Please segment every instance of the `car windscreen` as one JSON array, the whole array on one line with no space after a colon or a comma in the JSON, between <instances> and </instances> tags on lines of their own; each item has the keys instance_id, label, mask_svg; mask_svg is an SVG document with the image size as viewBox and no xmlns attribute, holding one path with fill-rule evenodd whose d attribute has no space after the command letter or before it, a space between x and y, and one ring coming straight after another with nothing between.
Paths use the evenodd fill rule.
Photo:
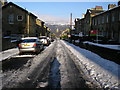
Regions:
<instances>
[{"instance_id":1,"label":"car windscreen","mask_svg":"<svg viewBox=\"0 0 120 90\"><path fill-rule=\"evenodd\" d=\"M22 41L22 43L31 42L36 42L37 39L26 39Z\"/></svg>"}]
</instances>

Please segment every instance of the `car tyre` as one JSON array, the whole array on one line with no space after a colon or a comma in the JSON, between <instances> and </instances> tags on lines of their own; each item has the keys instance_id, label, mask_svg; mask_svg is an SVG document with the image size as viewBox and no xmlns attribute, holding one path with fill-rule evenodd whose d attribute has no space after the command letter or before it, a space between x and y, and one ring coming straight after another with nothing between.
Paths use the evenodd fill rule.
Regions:
<instances>
[{"instance_id":1,"label":"car tyre","mask_svg":"<svg viewBox=\"0 0 120 90\"><path fill-rule=\"evenodd\" d=\"M24 52L19 52L19 55L22 55L23 53Z\"/></svg>"}]
</instances>

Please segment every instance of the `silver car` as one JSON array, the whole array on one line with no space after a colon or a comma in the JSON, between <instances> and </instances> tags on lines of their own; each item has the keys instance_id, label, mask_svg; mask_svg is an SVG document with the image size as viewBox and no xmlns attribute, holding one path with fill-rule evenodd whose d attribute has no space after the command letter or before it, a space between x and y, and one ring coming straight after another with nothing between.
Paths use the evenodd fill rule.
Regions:
<instances>
[{"instance_id":1,"label":"silver car","mask_svg":"<svg viewBox=\"0 0 120 90\"><path fill-rule=\"evenodd\" d=\"M49 44L49 43L46 36L40 36L39 38L41 42L42 42L44 46L48 46Z\"/></svg>"},{"instance_id":2,"label":"silver car","mask_svg":"<svg viewBox=\"0 0 120 90\"><path fill-rule=\"evenodd\" d=\"M19 47L19 52L20 54L24 52L28 52L39 53L44 47L41 41L36 37L25 37L27 38L23 38L21 43L20 43L18 47Z\"/></svg>"}]
</instances>

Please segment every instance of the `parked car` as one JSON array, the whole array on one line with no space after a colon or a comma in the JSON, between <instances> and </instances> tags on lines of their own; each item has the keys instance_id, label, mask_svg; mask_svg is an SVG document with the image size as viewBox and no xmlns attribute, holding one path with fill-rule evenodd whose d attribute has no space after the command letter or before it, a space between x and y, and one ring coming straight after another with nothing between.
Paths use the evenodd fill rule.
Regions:
<instances>
[{"instance_id":1,"label":"parked car","mask_svg":"<svg viewBox=\"0 0 120 90\"><path fill-rule=\"evenodd\" d=\"M39 37L40 41L44 44L43 45L47 46L51 43L50 42L47 38L46 36L41 36Z\"/></svg>"},{"instance_id":2,"label":"parked car","mask_svg":"<svg viewBox=\"0 0 120 90\"><path fill-rule=\"evenodd\" d=\"M20 54L24 52L31 52L38 53L44 48L42 42L36 37L25 37L27 38L22 38L22 42L20 43L18 47L19 49Z\"/></svg>"},{"instance_id":3,"label":"parked car","mask_svg":"<svg viewBox=\"0 0 120 90\"><path fill-rule=\"evenodd\" d=\"M51 41L52 42L55 40L52 38Z\"/></svg>"},{"instance_id":4,"label":"parked car","mask_svg":"<svg viewBox=\"0 0 120 90\"><path fill-rule=\"evenodd\" d=\"M51 38L49 37L47 37L48 43L51 44Z\"/></svg>"}]
</instances>

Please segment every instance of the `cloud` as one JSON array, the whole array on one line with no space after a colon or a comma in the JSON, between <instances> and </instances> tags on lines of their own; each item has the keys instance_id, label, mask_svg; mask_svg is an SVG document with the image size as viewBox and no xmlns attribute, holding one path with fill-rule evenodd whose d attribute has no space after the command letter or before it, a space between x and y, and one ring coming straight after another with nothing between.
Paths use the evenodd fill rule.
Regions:
<instances>
[{"instance_id":1,"label":"cloud","mask_svg":"<svg viewBox=\"0 0 120 90\"><path fill-rule=\"evenodd\" d=\"M69 18L67 18L55 16L42 14L34 12L35 14L38 18L46 23L51 24L69 24Z\"/></svg>"}]
</instances>

